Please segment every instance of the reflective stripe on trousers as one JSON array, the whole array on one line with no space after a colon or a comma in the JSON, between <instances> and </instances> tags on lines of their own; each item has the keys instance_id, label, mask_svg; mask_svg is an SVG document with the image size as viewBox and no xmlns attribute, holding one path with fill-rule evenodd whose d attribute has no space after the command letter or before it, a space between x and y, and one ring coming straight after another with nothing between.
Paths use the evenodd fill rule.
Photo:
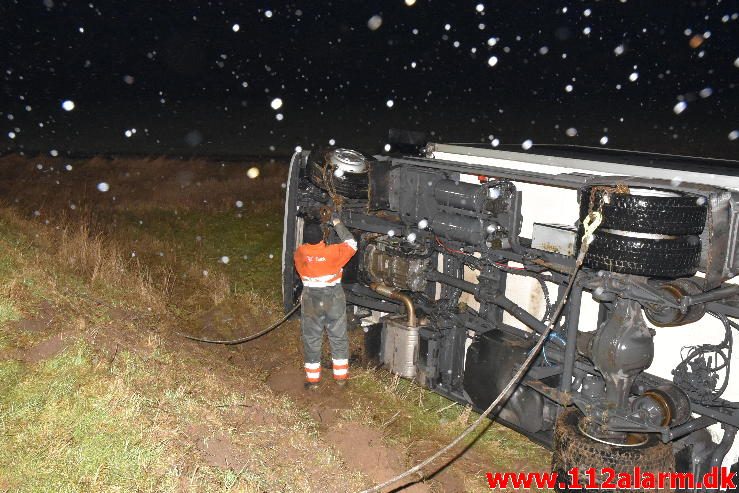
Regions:
<instances>
[{"instance_id":1,"label":"reflective stripe on trousers","mask_svg":"<svg viewBox=\"0 0 739 493\"><path fill-rule=\"evenodd\" d=\"M348 359L332 359L333 369L333 375L334 379L339 380L343 380L348 378L348 370L349 366L348 363Z\"/></svg>"},{"instance_id":2,"label":"reflective stripe on trousers","mask_svg":"<svg viewBox=\"0 0 739 493\"><path fill-rule=\"evenodd\" d=\"M312 383L316 383L320 381L320 371L321 373L320 363L305 363L306 380Z\"/></svg>"}]
</instances>

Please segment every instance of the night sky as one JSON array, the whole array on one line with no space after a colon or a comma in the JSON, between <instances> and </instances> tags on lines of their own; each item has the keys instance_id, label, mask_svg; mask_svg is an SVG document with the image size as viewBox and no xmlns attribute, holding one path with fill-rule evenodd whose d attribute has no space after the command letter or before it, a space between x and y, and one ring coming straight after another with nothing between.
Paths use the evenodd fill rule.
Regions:
<instances>
[{"instance_id":1,"label":"night sky","mask_svg":"<svg viewBox=\"0 0 739 493\"><path fill-rule=\"evenodd\" d=\"M283 155L300 146L304 148L335 143L374 152L383 150L390 127L430 132L432 141L471 142L520 150L522 142L570 144L732 158L739 156L739 1L700 2L629 0L570 2L540 1L444 1L440 0L249 2L5 0L0 7L0 36L4 47L1 114L0 150L69 154L127 152L148 154Z\"/></svg>"}]
</instances>

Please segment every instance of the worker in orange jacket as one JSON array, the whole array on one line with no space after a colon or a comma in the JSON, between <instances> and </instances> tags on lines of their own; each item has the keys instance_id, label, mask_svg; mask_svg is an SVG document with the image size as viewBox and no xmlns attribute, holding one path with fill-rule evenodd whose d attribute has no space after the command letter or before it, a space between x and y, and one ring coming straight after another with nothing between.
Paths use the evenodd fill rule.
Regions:
<instances>
[{"instance_id":1,"label":"worker in orange jacket","mask_svg":"<svg viewBox=\"0 0 739 493\"><path fill-rule=\"evenodd\" d=\"M321 354L323 330L327 331L332 353L333 377L336 383L341 386L345 385L348 377L348 360L349 354L346 319L346 299L341 283L343 268L357 251L357 242L337 215L332 215L331 222L341 242L337 244L327 244L328 226L322 226L323 233L316 234L315 229L307 228L304 234L304 243L297 248L294 254L294 262L303 284L301 300L301 322L306 378L305 388L311 390L317 389L321 378Z\"/></svg>"}]
</instances>

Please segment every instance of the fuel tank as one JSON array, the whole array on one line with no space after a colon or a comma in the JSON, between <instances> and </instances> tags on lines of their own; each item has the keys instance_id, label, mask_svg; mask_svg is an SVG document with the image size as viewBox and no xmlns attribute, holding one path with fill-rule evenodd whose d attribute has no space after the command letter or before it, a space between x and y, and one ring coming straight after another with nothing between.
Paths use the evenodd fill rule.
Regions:
<instances>
[{"instance_id":1,"label":"fuel tank","mask_svg":"<svg viewBox=\"0 0 739 493\"><path fill-rule=\"evenodd\" d=\"M530 343L508 336L498 331L494 330L477 336L467 350L463 386L473 404L480 409L487 408L508 383L526 356L531 346ZM555 417L556 407L539 393L521 384L509 398L499 413L501 418L531 433L552 429Z\"/></svg>"}]
</instances>

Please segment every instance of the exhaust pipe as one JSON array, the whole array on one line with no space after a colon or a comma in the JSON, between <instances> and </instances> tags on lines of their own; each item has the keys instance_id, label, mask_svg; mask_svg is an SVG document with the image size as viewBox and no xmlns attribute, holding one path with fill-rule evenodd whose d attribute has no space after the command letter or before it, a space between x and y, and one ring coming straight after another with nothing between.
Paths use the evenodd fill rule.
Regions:
<instances>
[{"instance_id":1,"label":"exhaust pipe","mask_svg":"<svg viewBox=\"0 0 739 493\"><path fill-rule=\"evenodd\" d=\"M372 290L385 297L399 301L403 303L405 307L407 316L407 323L408 327L417 327L417 322L415 308L413 302L409 296L402 293L398 290L381 283L374 282L369 285Z\"/></svg>"}]
</instances>

